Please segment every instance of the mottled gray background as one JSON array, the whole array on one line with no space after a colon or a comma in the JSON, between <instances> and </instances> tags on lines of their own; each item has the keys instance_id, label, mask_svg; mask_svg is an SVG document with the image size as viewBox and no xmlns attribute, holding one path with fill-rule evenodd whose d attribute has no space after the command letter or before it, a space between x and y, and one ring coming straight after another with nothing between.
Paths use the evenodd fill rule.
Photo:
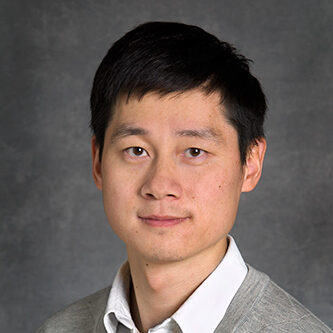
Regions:
<instances>
[{"instance_id":1,"label":"mottled gray background","mask_svg":"<svg viewBox=\"0 0 333 333\"><path fill-rule=\"evenodd\" d=\"M284 0L174 1L94 1L90 0L34 1L0 0L0 56L1 62L0 145L1 149L0 226L0 332L32 332L53 312L81 297L110 284L117 268L125 257L124 247L109 228L103 211L101 195L95 187L91 175L89 116L89 95L94 72L111 43L137 24L150 20L172 20L198 25L237 46L241 52L254 60L253 70L263 84L270 106L266 129L269 144L263 177L257 190L243 196L237 223L233 233L246 260L255 267L264 271L329 325L333 327L333 241L333 202L332 67L332 32L333 2L329 0L295 1Z\"/></svg>"}]
</instances>

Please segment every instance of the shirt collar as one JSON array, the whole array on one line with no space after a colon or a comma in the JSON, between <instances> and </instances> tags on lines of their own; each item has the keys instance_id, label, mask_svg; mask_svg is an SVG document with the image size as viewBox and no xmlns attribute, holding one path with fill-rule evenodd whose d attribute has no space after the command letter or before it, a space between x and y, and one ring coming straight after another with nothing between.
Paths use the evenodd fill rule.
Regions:
<instances>
[{"instance_id":1,"label":"shirt collar","mask_svg":"<svg viewBox=\"0 0 333 333\"><path fill-rule=\"evenodd\" d=\"M113 282L108 299L104 317L104 324L107 332L116 332L117 324L118 321L130 329L134 329L135 325L132 319L130 311L130 290L131 278L128 260L122 264L122 265L118 271Z\"/></svg>"},{"instance_id":2,"label":"shirt collar","mask_svg":"<svg viewBox=\"0 0 333 333\"><path fill-rule=\"evenodd\" d=\"M229 234L228 239L229 243L227 251L223 259L214 271L203 282L177 311L170 317L177 322L183 333L213 332L223 317L228 307L247 274L247 267L241 255L233 238ZM131 281L129 265L126 260L119 270L114 280L108 300L104 317L104 324L108 333L112 332L116 332L117 324L117 320L130 329L134 329L135 325L130 314L129 300L130 286Z\"/></svg>"},{"instance_id":3,"label":"shirt collar","mask_svg":"<svg viewBox=\"0 0 333 333\"><path fill-rule=\"evenodd\" d=\"M229 243L227 252L218 266L175 313L172 317L178 324L184 333L209 332L213 332L223 317L228 307L247 274L247 267L241 255L233 238L228 236Z\"/></svg>"}]
</instances>

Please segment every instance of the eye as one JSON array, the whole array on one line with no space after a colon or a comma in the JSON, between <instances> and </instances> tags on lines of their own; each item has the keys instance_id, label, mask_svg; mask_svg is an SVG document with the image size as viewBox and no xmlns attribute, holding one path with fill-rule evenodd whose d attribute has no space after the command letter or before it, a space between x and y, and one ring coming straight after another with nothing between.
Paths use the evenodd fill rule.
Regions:
<instances>
[{"instance_id":1,"label":"eye","mask_svg":"<svg viewBox=\"0 0 333 333\"><path fill-rule=\"evenodd\" d=\"M198 148L192 147L190 148L188 148L185 152L186 157L192 158L196 158L200 157L206 153L207 152L203 150Z\"/></svg>"},{"instance_id":2,"label":"eye","mask_svg":"<svg viewBox=\"0 0 333 333\"><path fill-rule=\"evenodd\" d=\"M130 147L126 149L125 148L125 152L132 157L143 157L148 156L148 154L146 150L144 148L140 147Z\"/></svg>"}]
</instances>

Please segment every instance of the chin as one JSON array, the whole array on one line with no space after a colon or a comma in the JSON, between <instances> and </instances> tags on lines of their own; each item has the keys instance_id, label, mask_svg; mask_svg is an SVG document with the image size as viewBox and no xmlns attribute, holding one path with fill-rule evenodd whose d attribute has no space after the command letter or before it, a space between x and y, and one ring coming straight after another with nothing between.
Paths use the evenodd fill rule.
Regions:
<instances>
[{"instance_id":1,"label":"chin","mask_svg":"<svg viewBox=\"0 0 333 333\"><path fill-rule=\"evenodd\" d=\"M184 248L177 247L173 245L169 244L163 244L163 242L157 243L150 247L149 244L133 244L129 247L131 252L138 258L144 258L144 260L149 262L158 264L159 263L178 262L183 260L190 256L190 253L186 253L189 251L184 251Z\"/></svg>"},{"instance_id":2,"label":"chin","mask_svg":"<svg viewBox=\"0 0 333 333\"><path fill-rule=\"evenodd\" d=\"M155 246L151 248L147 248L138 250L144 258L148 261L152 263L174 263L186 260L187 259L193 257L198 253L200 253L200 250L196 251L190 251L188 247L183 244L177 247L174 243L170 248L170 244L165 244L164 248L160 242L159 247Z\"/></svg>"},{"instance_id":3,"label":"chin","mask_svg":"<svg viewBox=\"0 0 333 333\"><path fill-rule=\"evenodd\" d=\"M152 263L161 264L170 263L174 263L183 261L186 257L179 254L174 254L170 253L164 254L166 253L160 253L156 254L150 254L145 256L147 260L148 261Z\"/></svg>"}]
</instances>

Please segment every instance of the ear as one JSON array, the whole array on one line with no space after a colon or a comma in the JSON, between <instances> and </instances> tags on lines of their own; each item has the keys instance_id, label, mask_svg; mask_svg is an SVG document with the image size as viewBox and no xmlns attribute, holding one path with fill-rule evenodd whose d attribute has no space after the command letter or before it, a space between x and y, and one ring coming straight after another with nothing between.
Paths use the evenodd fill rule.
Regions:
<instances>
[{"instance_id":1,"label":"ear","mask_svg":"<svg viewBox=\"0 0 333 333\"><path fill-rule=\"evenodd\" d=\"M101 166L101 162L99 159L99 146L97 145L95 135L94 137L93 135L91 144L92 146L92 161L93 163L92 168L93 178L97 188L100 190L102 190L102 179Z\"/></svg>"},{"instance_id":2,"label":"ear","mask_svg":"<svg viewBox=\"0 0 333 333\"><path fill-rule=\"evenodd\" d=\"M243 182L242 188L242 192L248 192L253 190L257 184L261 176L264 158L266 150L266 146L267 146L265 138L261 138L255 141L257 142L251 146L248 152L246 160L244 177Z\"/></svg>"}]
</instances>

